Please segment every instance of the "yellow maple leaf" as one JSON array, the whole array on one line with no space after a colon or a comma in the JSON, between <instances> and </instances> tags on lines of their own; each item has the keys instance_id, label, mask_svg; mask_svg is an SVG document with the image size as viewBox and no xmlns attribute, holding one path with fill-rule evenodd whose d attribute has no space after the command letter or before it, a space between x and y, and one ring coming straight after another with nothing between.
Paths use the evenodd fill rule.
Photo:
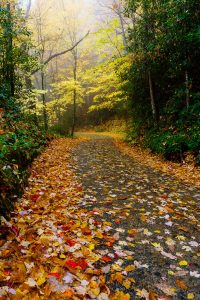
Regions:
<instances>
[{"instance_id":1,"label":"yellow maple leaf","mask_svg":"<svg viewBox=\"0 0 200 300\"><path fill-rule=\"evenodd\" d=\"M131 299L129 294L126 293L126 294L121 291L117 291L114 295L109 298L112 300L130 300Z\"/></svg>"},{"instance_id":2,"label":"yellow maple leaf","mask_svg":"<svg viewBox=\"0 0 200 300\"><path fill-rule=\"evenodd\" d=\"M26 222L23 218L19 218L18 221L18 223L25 223Z\"/></svg>"},{"instance_id":3,"label":"yellow maple leaf","mask_svg":"<svg viewBox=\"0 0 200 300\"><path fill-rule=\"evenodd\" d=\"M173 277L174 273L172 270L169 270L168 273L168 275L172 275Z\"/></svg>"},{"instance_id":4,"label":"yellow maple leaf","mask_svg":"<svg viewBox=\"0 0 200 300\"><path fill-rule=\"evenodd\" d=\"M91 251L94 250L95 246L94 244L90 244L89 247L89 248Z\"/></svg>"},{"instance_id":5,"label":"yellow maple leaf","mask_svg":"<svg viewBox=\"0 0 200 300\"><path fill-rule=\"evenodd\" d=\"M131 285L131 281L128 279L127 279L123 281L123 285L126 289L130 289Z\"/></svg>"},{"instance_id":6,"label":"yellow maple leaf","mask_svg":"<svg viewBox=\"0 0 200 300\"><path fill-rule=\"evenodd\" d=\"M42 276L37 280L37 284L40 286L41 285L46 281L46 277Z\"/></svg>"},{"instance_id":7,"label":"yellow maple leaf","mask_svg":"<svg viewBox=\"0 0 200 300\"><path fill-rule=\"evenodd\" d=\"M154 247L159 248L161 247L160 243L153 242L155 243L151 243Z\"/></svg>"},{"instance_id":8,"label":"yellow maple leaf","mask_svg":"<svg viewBox=\"0 0 200 300\"><path fill-rule=\"evenodd\" d=\"M91 279L90 286L92 289L96 289L98 287L98 283L96 281L92 280Z\"/></svg>"},{"instance_id":9,"label":"yellow maple leaf","mask_svg":"<svg viewBox=\"0 0 200 300\"><path fill-rule=\"evenodd\" d=\"M96 233L96 237L100 239L104 238L103 237L102 233L98 231Z\"/></svg>"},{"instance_id":10,"label":"yellow maple leaf","mask_svg":"<svg viewBox=\"0 0 200 300\"><path fill-rule=\"evenodd\" d=\"M135 270L135 266L133 265L127 265L129 266L125 267L125 271L128 272L134 271Z\"/></svg>"},{"instance_id":11,"label":"yellow maple leaf","mask_svg":"<svg viewBox=\"0 0 200 300\"><path fill-rule=\"evenodd\" d=\"M145 222L148 218L149 217L143 214L140 215L140 220L143 222Z\"/></svg>"},{"instance_id":12,"label":"yellow maple leaf","mask_svg":"<svg viewBox=\"0 0 200 300\"><path fill-rule=\"evenodd\" d=\"M135 247L137 245L129 242L128 245L132 247Z\"/></svg>"},{"instance_id":13,"label":"yellow maple leaf","mask_svg":"<svg viewBox=\"0 0 200 300\"><path fill-rule=\"evenodd\" d=\"M114 271L121 271L122 269L119 265L115 264L114 263L111 267L111 270Z\"/></svg>"},{"instance_id":14,"label":"yellow maple leaf","mask_svg":"<svg viewBox=\"0 0 200 300\"><path fill-rule=\"evenodd\" d=\"M132 236L136 235L138 232L138 230L136 229L129 229L128 232L129 235Z\"/></svg>"},{"instance_id":15,"label":"yellow maple leaf","mask_svg":"<svg viewBox=\"0 0 200 300\"><path fill-rule=\"evenodd\" d=\"M177 238L177 239L181 241L183 241L187 238L185 236L179 235L175 237Z\"/></svg>"},{"instance_id":16,"label":"yellow maple leaf","mask_svg":"<svg viewBox=\"0 0 200 300\"><path fill-rule=\"evenodd\" d=\"M179 262L179 265L182 266L187 266L188 264L188 262L184 260L183 260Z\"/></svg>"},{"instance_id":17,"label":"yellow maple leaf","mask_svg":"<svg viewBox=\"0 0 200 300\"><path fill-rule=\"evenodd\" d=\"M195 297L193 293L188 293L187 295L187 299L191 299L190 300L194 299L194 297Z\"/></svg>"},{"instance_id":18,"label":"yellow maple leaf","mask_svg":"<svg viewBox=\"0 0 200 300\"><path fill-rule=\"evenodd\" d=\"M52 244L56 247L60 245L60 243L58 242L56 242Z\"/></svg>"},{"instance_id":19,"label":"yellow maple leaf","mask_svg":"<svg viewBox=\"0 0 200 300\"><path fill-rule=\"evenodd\" d=\"M100 288L98 287L94 289L91 289L91 292L96 296L98 296L100 293Z\"/></svg>"},{"instance_id":20,"label":"yellow maple leaf","mask_svg":"<svg viewBox=\"0 0 200 300\"><path fill-rule=\"evenodd\" d=\"M111 280L115 281L115 280L120 283L124 282L123 281L123 275L119 272L116 273L111 275Z\"/></svg>"}]
</instances>

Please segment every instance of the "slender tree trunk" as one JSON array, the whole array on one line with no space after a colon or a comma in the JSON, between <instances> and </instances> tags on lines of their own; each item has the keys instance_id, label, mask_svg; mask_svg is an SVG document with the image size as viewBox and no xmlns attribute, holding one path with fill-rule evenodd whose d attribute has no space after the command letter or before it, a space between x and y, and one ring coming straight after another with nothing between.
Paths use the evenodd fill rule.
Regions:
<instances>
[{"instance_id":1,"label":"slender tree trunk","mask_svg":"<svg viewBox=\"0 0 200 300\"><path fill-rule=\"evenodd\" d=\"M156 107L155 98L153 85L151 71L148 71L149 87L150 94L151 104L152 113L153 117L154 125L157 126L157 114Z\"/></svg>"},{"instance_id":2,"label":"slender tree trunk","mask_svg":"<svg viewBox=\"0 0 200 300\"><path fill-rule=\"evenodd\" d=\"M12 97L14 96L15 90L14 70L13 57L13 31L12 21L11 8L10 4L7 4L8 18L8 23L7 27L8 33L7 47L6 60L6 75L8 86L9 92L9 96Z\"/></svg>"},{"instance_id":3,"label":"slender tree trunk","mask_svg":"<svg viewBox=\"0 0 200 300\"><path fill-rule=\"evenodd\" d=\"M34 118L33 118L35 125L38 125L38 120L36 110L36 104L34 100L30 100L29 98L28 103L28 107L30 107L30 109L34 111L33 116L34 114ZM26 84L26 88L28 92L31 92L33 88L32 83L32 81L30 77L26 76L25 79Z\"/></svg>"},{"instance_id":4,"label":"slender tree trunk","mask_svg":"<svg viewBox=\"0 0 200 300\"><path fill-rule=\"evenodd\" d=\"M74 135L74 134L76 123L76 106L77 92L76 87L77 71L77 58L75 54L74 65L74 77L75 87L73 93L73 120L71 134L72 138Z\"/></svg>"},{"instance_id":5,"label":"slender tree trunk","mask_svg":"<svg viewBox=\"0 0 200 300\"><path fill-rule=\"evenodd\" d=\"M186 69L185 74L185 78L186 92L186 106L188 110L189 106L189 99L190 101L189 97L190 99L189 92L189 79L188 72Z\"/></svg>"},{"instance_id":6,"label":"slender tree trunk","mask_svg":"<svg viewBox=\"0 0 200 300\"><path fill-rule=\"evenodd\" d=\"M150 68L149 63L147 60L146 65L146 70L148 78L149 86L150 97L151 107L154 125L156 128L158 125L158 119L157 114L156 101L155 97L154 88L151 70L151 66ZM144 0L143 0L143 4L144 18L145 24L144 26L145 32L144 47L146 55L148 58L147 46L151 37L149 35L150 32L153 32L155 35L155 30L151 20L151 22L150 23L149 12L149 8L147 2Z\"/></svg>"},{"instance_id":7,"label":"slender tree trunk","mask_svg":"<svg viewBox=\"0 0 200 300\"><path fill-rule=\"evenodd\" d=\"M120 8L122 7L120 7L118 11L118 14L121 26L122 34L124 48L127 49L127 43L125 30L124 26L124 22Z\"/></svg>"},{"instance_id":8,"label":"slender tree trunk","mask_svg":"<svg viewBox=\"0 0 200 300\"><path fill-rule=\"evenodd\" d=\"M45 89L44 78L44 72L41 72L41 84L43 93L42 96L43 110L43 114L44 128L46 132L48 129L48 120L47 116L46 103L46 98L44 93Z\"/></svg>"}]
</instances>

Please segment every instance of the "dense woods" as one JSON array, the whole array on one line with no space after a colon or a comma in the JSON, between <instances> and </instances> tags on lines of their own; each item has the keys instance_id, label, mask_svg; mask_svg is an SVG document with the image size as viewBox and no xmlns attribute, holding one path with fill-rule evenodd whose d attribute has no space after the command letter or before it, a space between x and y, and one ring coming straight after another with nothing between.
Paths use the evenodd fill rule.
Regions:
<instances>
[{"instance_id":1,"label":"dense woods","mask_svg":"<svg viewBox=\"0 0 200 300\"><path fill-rule=\"evenodd\" d=\"M67 1L21 1L1 1L0 10L0 123L1 175L2 179L1 194L4 199L8 193L15 195L21 191L27 174L27 168L32 160L40 151L50 137L49 133L72 136L75 130L83 128L95 128L99 131L112 127L126 132L127 140L133 144L148 148L168 159L180 162L188 161L199 165L200 133L200 84L199 80L200 38L200 8L199 1L152 1L146 0L138 1L108 0L96 1L92 4ZM9 202L3 200L4 205L9 206Z\"/></svg>"},{"instance_id":2,"label":"dense woods","mask_svg":"<svg viewBox=\"0 0 200 300\"><path fill-rule=\"evenodd\" d=\"M194 0L0 0L0 300L140 300L199 300L200 256L199 247L200 151L200 1Z\"/></svg>"},{"instance_id":3,"label":"dense woods","mask_svg":"<svg viewBox=\"0 0 200 300\"><path fill-rule=\"evenodd\" d=\"M189 151L196 157L196 162L199 162L199 147L200 149L199 130L200 120L199 115L200 111L199 86L199 67L197 63L200 57L199 47L200 43L199 27L200 7L198 1L129 1L125 9L128 16L132 17L133 23L133 27L128 29L129 50L132 62L129 70L126 74L127 81L124 86L124 90L127 94L130 101L131 114L133 117L133 124L131 136L143 138L142 143L156 152L164 154L168 158L183 161L184 157L184 152Z\"/></svg>"}]
</instances>

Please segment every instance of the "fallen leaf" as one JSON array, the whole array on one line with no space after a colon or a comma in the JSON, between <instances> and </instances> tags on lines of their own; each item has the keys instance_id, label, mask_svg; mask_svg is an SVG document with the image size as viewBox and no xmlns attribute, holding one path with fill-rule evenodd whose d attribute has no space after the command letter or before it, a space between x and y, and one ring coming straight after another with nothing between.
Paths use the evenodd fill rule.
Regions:
<instances>
[{"instance_id":1,"label":"fallen leaf","mask_svg":"<svg viewBox=\"0 0 200 300\"><path fill-rule=\"evenodd\" d=\"M184 290L187 290L188 288L184 281L177 279L176 278L176 283L177 287L178 287Z\"/></svg>"},{"instance_id":2,"label":"fallen leaf","mask_svg":"<svg viewBox=\"0 0 200 300\"><path fill-rule=\"evenodd\" d=\"M31 287L33 287L37 286L37 282L32 278L28 278L27 282L26 280L25 283Z\"/></svg>"},{"instance_id":3,"label":"fallen leaf","mask_svg":"<svg viewBox=\"0 0 200 300\"><path fill-rule=\"evenodd\" d=\"M187 266L188 264L188 262L184 260L183 260L179 262L179 265L182 266Z\"/></svg>"}]
</instances>

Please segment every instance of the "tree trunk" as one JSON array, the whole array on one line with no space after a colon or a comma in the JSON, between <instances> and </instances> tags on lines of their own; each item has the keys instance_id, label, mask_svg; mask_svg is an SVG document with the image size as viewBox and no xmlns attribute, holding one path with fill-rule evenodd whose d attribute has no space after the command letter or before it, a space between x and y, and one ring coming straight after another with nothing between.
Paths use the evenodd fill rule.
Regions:
<instances>
[{"instance_id":1,"label":"tree trunk","mask_svg":"<svg viewBox=\"0 0 200 300\"><path fill-rule=\"evenodd\" d=\"M44 72L41 72L41 84L43 93L42 96L43 110L43 114L44 128L46 132L48 129L48 121L46 107L46 98L44 93L45 89L44 78Z\"/></svg>"},{"instance_id":2,"label":"tree trunk","mask_svg":"<svg viewBox=\"0 0 200 300\"><path fill-rule=\"evenodd\" d=\"M151 104L152 114L153 116L154 126L157 126L157 115L156 106L154 92L153 84L152 79L151 71L148 71L149 87L150 94Z\"/></svg>"},{"instance_id":3,"label":"tree trunk","mask_svg":"<svg viewBox=\"0 0 200 300\"><path fill-rule=\"evenodd\" d=\"M126 35L124 26L124 22L120 8L122 7L119 7L118 14L121 26L122 34L124 48L127 50L128 45L127 44Z\"/></svg>"},{"instance_id":4,"label":"tree trunk","mask_svg":"<svg viewBox=\"0 0 200 300\"><path fill-rule=\"evenodd\" d=\"M186 92L186 106L188 110L189 106L189 99L190 101L189 97L190 99L189 92L189 79L188 72L186 69L185 74L185 78Z\"/></svg>"},{"instance_id":5,"label":"tree trunk","mask_svg":"<svg viewBox=\"0 0 200 300\"><path fill-rule=\"evenodd\" d=\"M75 54L74 61L74 77L75 87L73 93L73 119L72 126L71 135L73 138L75 129L76 123L76 104L77 94L76 87L77 71L77 58Z\"/></svg>"},{"instance_id":6,"label":"tree trunk","mask_svg":"<svg viewBox=\"0 0 200 300\"><path fill-rule=\"evenodd\" d=\"M146 61L146 70L148 78L149 87L150 97L151 107L153 119L154 126L157 127L158 125L157 111L156 104L154 89L153 80L152 78L151 67L149 64L148 57L148 52L147 45L149 44L149 40L152 38L149 35L150 32L153 32L155 35L155 30L151 20L149 16L149 8L148 3L144 0L143 1L144 21L144 28L145 34L143 47L144 47L145 54L147 58Z\"/></svg>"},{"instance_id":7,"label":"tree trunk","mask_svg":"<svg viewBox=\"0 0 200 300\"><path fill-rule=\"evenodd\" d=\"M12 37L13 31L12 20L11 9L10 4L7 4L8 17L8 21L7 28L8 33L5 34L8 36L7 44L6 63L6 76L8 87L8 92L10 97L13 97L15 92L14 70L13 57L13 35Z\"/></svg>"}]
</instances>

